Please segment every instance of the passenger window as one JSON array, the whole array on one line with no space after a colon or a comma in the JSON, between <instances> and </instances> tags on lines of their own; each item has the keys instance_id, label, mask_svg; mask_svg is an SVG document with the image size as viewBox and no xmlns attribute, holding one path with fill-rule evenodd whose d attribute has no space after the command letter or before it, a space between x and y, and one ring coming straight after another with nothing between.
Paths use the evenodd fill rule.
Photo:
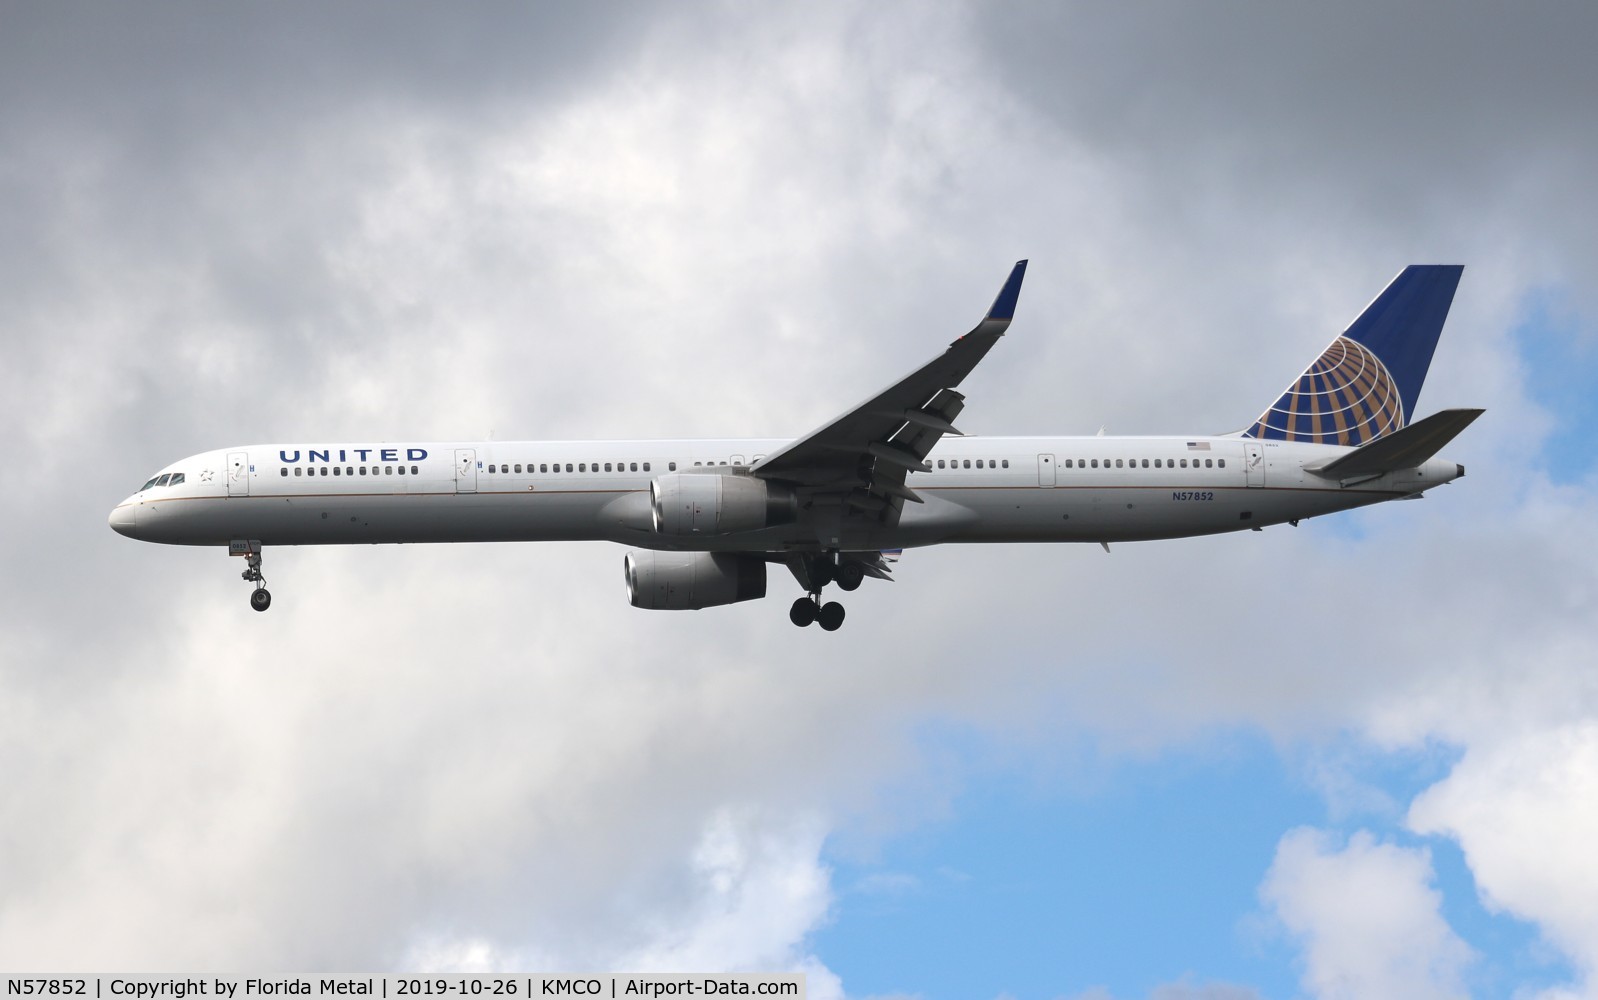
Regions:
<instances>
[{"instance_id":1,"label":"passenger window","mask_svg":"<svg viewBox=\"0 0 1598 1000\"><path fill-rule=\"evenodd\" d=\"M367 467L361 466L359 469L359 474L364 477L367 473Z\"/></svg>"},{"instance_id":2,"label":"passenger window","mask_svg":"<svg viewBox=\"0 0 1598 1000\"><path fill-rule=\"evenodd\" d=\"M565 463L565 471L568 473L574 472L574 468L572 463Z\"/></svg>"},{"instance_id":3,"label":"passenger window","mask_svg":"<svg viewBox=\"0 0 1598 1000\"><path fill-rule=\"evenodd\" d=\"M650 463L646 461L642 466L642 470L645 472L649 472L651 469Z\"/></svg>"},{"instance_id":4,"label":"passenger window","mask_svg":"<svg viewBox=\"0 0 1598 1000\"><path fill-rule=\"evenodd\" d=\"M669 462L669 471L676 471L677 467L677 463L674 461Z\"/></svg>"},{"instance_id":5,"label":"passenger window","mask_svg":"<svg viewBox=\"0 0 1598 1000\"><path fill-rule=\"evenodd\" d=\"M387 465L384 469L384 475L394 475L393 467Z\"/></svg>"},{"instance_id":6,"label":"passenger window","mask_svg":"<svg viewBox=\"0 0 1598 1000\"><path fill-rule=\"evenodd\" d=\"M604 471L608 472L612 472L612 463L607 462L604 466Z\"/></svg>"},{"instance_id":7,"label":"passenger window","mask_svg":"<svg viewBox=\"0 0 1598 1000\"><path fill-rule=\"evenodd\" d=\"M286 477L289 475L288 468L285 466L280 469L280 476Z\"/></svg>"},{"instance_id":8,"label":"passenger window","mask_svg":"<svg viewBox=\"0 0 1598 1000\"><path fill-rule=\"evenodd\" d=\"M638 463L633 461L630 465L630 471L634 472L638 472Z\"/></svg>"},{"instance_id":9,"label":"passenger window","mask_svg":"<svg viewBox=\"0 0 1598 1000\"><path fill-rule=\"evenodd\" d=\"M1221 469L1225 467L1225 462L1224 458L1218 460L1218 465Z\"/></svg>"},{"instance_id":10,"label":"passenger window","mask_svg":"<svg viewBox=\"0 0 1598 1000\"><path fill-rule=\"evenodd\" d=\"M297 466L294 471L294 476L299 477L303 475L303 469Z\"/></svg>"},{"instance_id":11,"label":"passenger window","mask_svg":"<svg viewBox=\"0 0 1598 1000\"><path fill-rule=\"evenodd\" d=\"M1099 459L1093 459L1092 462L1091 467L1095 469L1099 467Z\"/></svg>"},{"instance_id":12,"label":"passenger window","mask_svg":"<svg viewBox=\"0 0 1598 1000\"><path fill-rule=\"evenodd\" d=\"M1209 468L1213 467L1213 460L1209 459L1205 459L1205 467Z\"/></svg>"},{"instance_id":13,"label":"passenger window","mask_svg":"<svg viewBox=\"0 0 1598 1000\"><path fill-rule=\"evenodd\" d=\"M1003 460L1002 468L1009 468L1009 460Z\"/></svg>"},{"instance_id":14,"label":"passenger window","mask_svg":"<svg viewBox=\"0 0 1598 1000\"><path fill-rule=\"evenodd\" d=\"M1150 463L1148 459L1142 459L1141 464L1142 468L1150 468Z\"/></svg>"},{"instance_id":15,"label":"passenger window","mask_svg":"<svg viewBox=\"0 0 1598 1000\"><path fill-rule=\"evenodd\" d=\"M1064 467L1069 469L1073 467L1072 459L1066 459L1064 462Z\"/></svg>"},{"instance_id":16,"label":"passenger window","mask_svg":"<svg viewBox=\"0 0 1598 1000\"><path fill-rule=\"evenodd\" d=\"M971 461L968 459L964 460L963 467L967 469L971 469Z\"/></svg>"},{"instance_id":17,"label":"passenger window","mask_svg":"<svg viewBox=\"0 0 1598 1000\"><path fill-rule=\"evenodd\" d=\"M333 467L333 473L336 477L342 473L340 467Z\"/></svg>"},{"instance_id":18,"label":"passenger window","mask_svg":"<svg viewBox=\"0 0 1598 1000\"><path fill-rule=\"evenodd\" d=\"M1115 462L1115 468L1123 468L1123 460L1117 459Z\"/></svg>"},{"instance_id":19,"label":"passenger window","mask_svg":"<svg viewBox=\"0 0 1598 1000\"><path fill-rule=\"evenodd\" d=\"M983 460L979 459L976 462L976 468L980 469L984 467Z\"/></svg>"},{"instance_id":20,"label":"passenger window","mask_svg":"<svg viewBox=\"0 0 1598 1000\"><path fill-rule=\"evenodd\" d=\"M410 471L413 476L419 474L419 467L414 465L410 467Z\"/></svg>"}]
</instances>

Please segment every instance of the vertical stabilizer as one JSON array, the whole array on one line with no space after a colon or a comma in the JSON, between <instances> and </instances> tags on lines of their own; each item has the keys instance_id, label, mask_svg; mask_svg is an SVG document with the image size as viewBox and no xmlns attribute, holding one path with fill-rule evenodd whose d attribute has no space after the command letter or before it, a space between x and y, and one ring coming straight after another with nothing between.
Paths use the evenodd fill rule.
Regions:
<instances>
[{"instance_id":1,"label":"vertical stabilizer","mask_svg":"<svg viewBox=\"0 0 1598 1000\"><path fill-rule=\"evenodd\" d=\"M1360 315L1242 436L1253 438L1360 446L1406 425L1414 409L1464 266L1460 265L1412 265L1404 269Z\"/></svg>"}]
</instances>

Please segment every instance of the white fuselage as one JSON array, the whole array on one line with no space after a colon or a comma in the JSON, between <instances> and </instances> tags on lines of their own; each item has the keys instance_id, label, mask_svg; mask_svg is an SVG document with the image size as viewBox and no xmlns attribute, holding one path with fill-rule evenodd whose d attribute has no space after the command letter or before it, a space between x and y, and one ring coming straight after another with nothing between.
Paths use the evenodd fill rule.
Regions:
<instances>
[{"instance_id":1,"label":"white fuselage","mask_svg":"<svg viewBox=\"0 0 1598 1000\"><path fill-rule=\"evenodd\" d=\"M1109 542L1168 538L1262 527L1412 495L1463 475L1462 467L1436 458L1409 470L1345 485L1305 470L1351 450L1334 446L1215 437L993 437L945 437L927 457L932 472L913 472L905 482L925 503L906 503L896 526L856 527L863 519L844 517L837 499L800 493L800 516L791 524L731 534L668 536L653 529L650 482L666 473L736 473L783 446L783 440L728 440L291 445L256 445L194 455L162 471L183 476L181 484L143 488L115 507L110 526L137 539L175 544L220 545L247 539L265 545L582 540L604 540L650 549L757 552L894 549L948 542Z\"/></svg>"}]
</instances>

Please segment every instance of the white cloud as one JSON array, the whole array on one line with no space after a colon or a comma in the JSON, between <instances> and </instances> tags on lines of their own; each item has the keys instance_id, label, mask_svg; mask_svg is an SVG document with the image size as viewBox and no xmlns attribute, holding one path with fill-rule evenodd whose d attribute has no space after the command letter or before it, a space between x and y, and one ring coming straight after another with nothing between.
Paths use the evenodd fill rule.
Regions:
<instances>
[{"instance_id":1,"label":"white cloud","mask_svg":"<svg viewBox=\"0 0 1598 1000\"><path fill-rule=\"evenodd\" d=\"M1260 890L1261 899L1303 947L1304 988L1320 1000L1418 1000L1465 997L1464 974L1473 957L1471 949L1454 933L1440 913L1441 895L1434 889L1429 851L1380 843L1362 830L1340 847L1324 832L1302 827L1283 836L1272 866Z\"/></svg>"},{"instance_id":2,"label":"white cloud","mask_svg":"<svg viewBox=\"0 0 1598 1000\"><path fill-rule=\"evenodd\" d=\"M1586 976L1583 992L1593 994L1598 966L1598 812L1598 722L1586 721L1487 740L1471 748L1446 779L1428 789L1410 806L1409 823L1419 833L1448 835L1459 842L1487 907L1534 923Z\"/></svg>"}]
</instances>

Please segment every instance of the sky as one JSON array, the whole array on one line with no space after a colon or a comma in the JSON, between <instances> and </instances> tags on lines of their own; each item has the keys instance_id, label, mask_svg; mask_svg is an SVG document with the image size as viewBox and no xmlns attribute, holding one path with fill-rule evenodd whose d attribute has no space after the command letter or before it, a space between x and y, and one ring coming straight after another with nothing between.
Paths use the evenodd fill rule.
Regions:
<instances>
[{"instance_id":1,"label":"sky","mask_svg":"<svg viewBox=\"0 0 1598 1000\"><path fill-rule=\"evenodd\" d=\"M0 3L0 411L12 443L0 515L0 966L11 971L804 971L812 998L1187 1000L1598 997L1597 474L1584 428L1598 398L1598 72L1589 54L1598 14L1587 4L432 4L354 0L342 4ZM1249 423L1406 263L1467 265L1419 406L1488 409L1447 451L1469 474L1424 499L1225 537L1130 545L950 547L906 552L893 585L867 581L838 634L788 625L783 577L768 600L690 614L628 608L616 548L602 543L279 549L265 554L274 607L258 615L224 552L139 544L109 531L106 513L158 468L197 451L268 441L794 436L907 373L975 323L1018 258L1032 261L1011 331L963 386L969 434L1220 433Z\"/></svg>"}]
</instances>

